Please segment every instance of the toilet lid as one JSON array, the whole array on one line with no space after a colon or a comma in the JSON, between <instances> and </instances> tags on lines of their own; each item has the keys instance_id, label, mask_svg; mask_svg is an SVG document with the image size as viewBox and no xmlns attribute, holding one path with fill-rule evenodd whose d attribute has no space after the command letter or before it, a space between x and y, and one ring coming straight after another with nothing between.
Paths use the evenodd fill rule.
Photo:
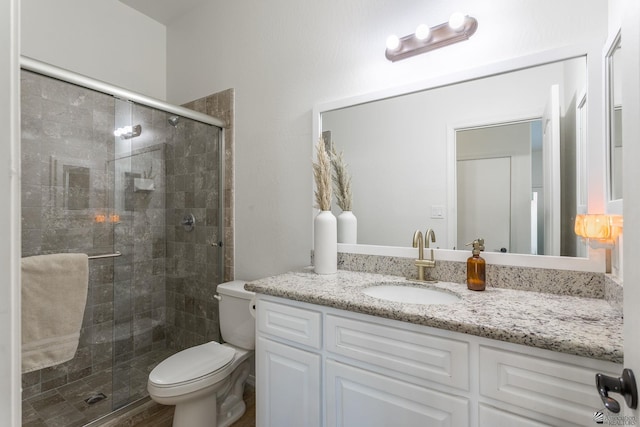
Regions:
<instances>
[{"instance_id":1,"label":"toilet lid","mask_svg":"<svg viewBox=\"0 0 640 427\"><path fill-rule=\"evenodd\" d=\"M192 381L204 376L209 375L231 363L235 354L235 350L229 347L220 344L215 341L186 349L175 354L163 361L153 369L149 376L150 381L159 386L167 386Z\"/></svg>"}]
</instances>

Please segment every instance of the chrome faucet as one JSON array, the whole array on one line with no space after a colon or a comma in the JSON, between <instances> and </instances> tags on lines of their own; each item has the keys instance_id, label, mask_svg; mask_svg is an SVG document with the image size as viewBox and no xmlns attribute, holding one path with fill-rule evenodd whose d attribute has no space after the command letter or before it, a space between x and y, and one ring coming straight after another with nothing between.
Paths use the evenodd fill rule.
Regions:
<instances>
[{"instance_id":1,"label":"chrome faucet","mask_svg":"<svg viewBox=\"0 0 640 427\"><path fill-rule=\"evenodd\" d=\"M424 248L429 246L428 239L431 234L432 241L435 242L435 235L433 230L429 229L426 234L427 238L426 242L423 238L422 232L418 230L415 231L413 238L413 247L418 249L418 259L415 260L415 264L418 269L418 281L425 281L425 276L424 274L425 268L431 268L435 267L435 262L434 257L433 250L431 250L431 260L424 260Z\"/></svg>"}]
</instances>

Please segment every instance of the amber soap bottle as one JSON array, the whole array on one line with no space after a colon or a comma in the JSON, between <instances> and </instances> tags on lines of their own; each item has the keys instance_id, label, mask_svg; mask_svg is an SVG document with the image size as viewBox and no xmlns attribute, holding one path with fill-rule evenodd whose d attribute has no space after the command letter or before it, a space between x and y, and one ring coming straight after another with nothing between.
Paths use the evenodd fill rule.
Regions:
<instances>
[{"instance_id":1,"label":"amber soap bottle","mask_svg":"<svg viewBox=\"0 0 640 427\"><path fill-rule=\"evenodd\" d=\"M480 253L484 248L484 239L478 239L473 241L470 245L473 245L472 253L472 257L469 257L467 261L467 283L468 289L476 291L481 291L485 290L486 283L485 276L485 268L486 264L484 259L480 257Z\"/></svg>"}]
</instances>

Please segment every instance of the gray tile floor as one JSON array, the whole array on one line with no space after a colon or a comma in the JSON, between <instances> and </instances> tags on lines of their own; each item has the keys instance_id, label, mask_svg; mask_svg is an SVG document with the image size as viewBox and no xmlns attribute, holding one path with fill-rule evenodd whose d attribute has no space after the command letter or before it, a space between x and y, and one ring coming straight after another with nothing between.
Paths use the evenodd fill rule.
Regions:
<instances>
[{"instance_id":1,"label":"gray tile floor","mask_svg":"<svg viewBox=\"0 0 640 427\"><path fill-rule=\"evenodd\" d=\"M118 408L143 397L147 396L146 385L149 372L160 362L175 352L171 350L156 350L134 359L127 364L105 370L60 387L29 398L23 402L23 427L71 427L82 426L103 416ZM90 405L84 400L98 393L106 394L106 398L96 403Z\"/></svg>"}]
</instances>

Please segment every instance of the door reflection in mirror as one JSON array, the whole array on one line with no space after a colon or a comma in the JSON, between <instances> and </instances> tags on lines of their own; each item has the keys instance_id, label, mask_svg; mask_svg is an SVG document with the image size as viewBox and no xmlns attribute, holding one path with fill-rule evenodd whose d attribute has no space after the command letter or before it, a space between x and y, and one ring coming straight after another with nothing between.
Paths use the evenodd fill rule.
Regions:
<instances>
[{"instance_id":1,"label":"door reflection in mirror","mask_svg":"<svg viewBox=\"0 0 640 427\"><path fill-rule=\"evenodd\" d=\"M614 41L611 49L608 53L606 59L606 92L607 116L609 160L608 164L609 172L609 201L621 200L623 192L622 181L622 154L623 150L622 131L622 110L621 59L621 39L619 34Z\"/></svg>"},{"instance_id":2,"label":"door reflection in mirror","mask_svg":"<svg viewBox=\"0 0 640 427\"><path fill-rule=\"evenodd\" d=\"M537 218L531 216L531 194L542 191L541 152L542 148L540 119L530 122L510 123L471 129L459 129L456 133L457 231L456 248L464 248L466 244L481 236L485 239L485 250L499 252L531 253L531 227L533 223L537 224Z\"/></svg>"}]
</instances>

